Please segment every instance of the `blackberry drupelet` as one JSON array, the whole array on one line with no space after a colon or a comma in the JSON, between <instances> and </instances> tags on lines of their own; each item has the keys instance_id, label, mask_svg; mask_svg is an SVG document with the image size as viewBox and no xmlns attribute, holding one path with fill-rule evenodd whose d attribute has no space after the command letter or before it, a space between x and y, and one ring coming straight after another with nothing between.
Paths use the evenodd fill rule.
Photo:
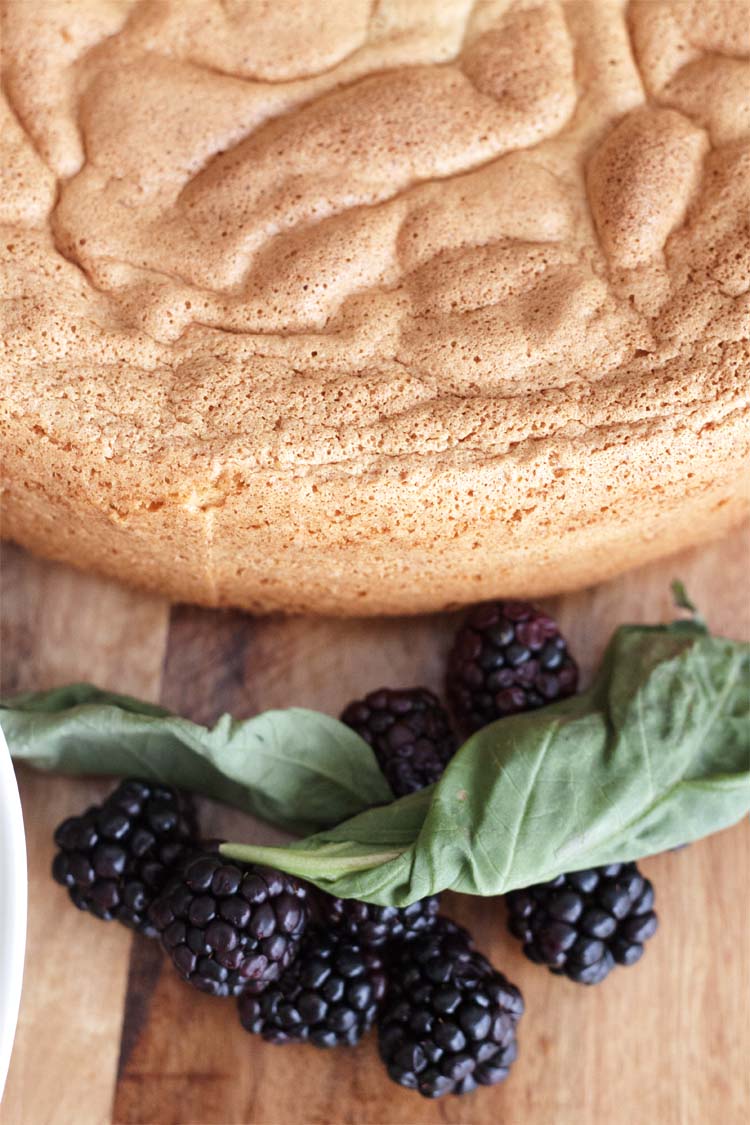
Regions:
<instances>
[{"instance_id":1,"label":"blackberry drupelet","mask_svg":"<svg viewBox=\"0 0 750 1125\"><path fill-rule=\"evenodd\" d=\"M397 690L382 688L348 705L341 715L341 721L351 727L372 747L379 765L397 798L416 791L438 781L448 762L457 749L457 741L447 713L436 696L426 688Z\"/></svg>"},{"instance_id":2,"label":"blackberry drupelet","mask_svg":"<svg viewBox=\"0 0 750 1125\"><path fill-rule=\"evenodd\" d=\"M524 1008L521 993L476 950L467 932L441 917L433 930L401 945L389 969L388 990L378 1021L379 1049L391 1079L432 1099L448 1093L466 1094L480 1085L494 1085L505 1078L517 1052L516 1026Z\"/></svg>"},{"instance_id":3,"label":"blackberry drupelet","mask_svg":"<svg viewBox=\"0 0 750 1125\"><path fill-rule=\"evenodd\" d=\"M538 708L574 693L577 685L578 669L554 620L532 605L516 601L501 601L481 605L472 610L456 637L448 661L447 686L450 703L460 727L471 733L501 717Z\"/></svg>"},{"instance_id":4,"label":"blackberry drupelet","mask_svg":"<svg viewBox=\"0 0 750 1125\"><path fill-rule=\"evenodd\" d=\"M239 999L240 1020L246 1029L273 1043L309 1042L323 1048L356 1044L373 1024L386 987L385 973L379 955L371 949L365 949L340 931L311 927L306 933L298 956L281 977L260 995L244 994Z\"/></svg>"},{"instance_id":5,"label":"blackberry drupelet","mask_svg":"<svg viewBox=\"0 0 750 1125\"><path fill-rule=\"evenodd\" d=\"M577 983L594 984L601 982L617 964L632 965L642 957L645 942L657 930L657 917L653 910L654 894L652 885L632 862L607 866L560 876L550 882L509 893L506 897L509 913L508 925L511 933L522 941L524 952L530 960L548 966L553 973L564 974Z\"/></svg>"},{"instance_id":6,"label":"blackberry drupelet","mask_svg":"<svg viewBox=\"0 0 750 1125\"><path fill-rule=\"evenodd\" d=\"M340 931L352 940L368 948L380 948L395 941L408 940L431 929L435 923L439 908L439 896L430 896L403 908L370 904L351 899L341 899L320 893L317 897L319 914L323 925Z\"/></svg>"},{"instance_id":7,"label":"blackberry drupelet","mask_svg":"<svg viewBox=\"0 0 750 1125\"><path fill-rule=\"evenodd\" d=\"M219 996L236 995L245 989L260 991L278 978L296 954L308 920L309 906L306 886L294 878L274 870L224 860L216 851L193 851L150 908L149 918L161 936L162 944L182 977L203 991Z\"/></svg>"},{"instance_id":8,"label":"blackberry drupelet","mask_svg":"<svg viewBox=\"0 0 750 1125\"><path fill-rule=\"evenodd\" d=\"M160 892L197 833L194 806L189 796L165 786L130 778L119 784L100 806L92 806L81 815L66 819L55 831L54 839L58 849L51 868L54 879L67 888L71 899L77 907L107 921L115 919L147 936L155 936L156 932L146 915L154 897Z\"/></svg>"}]
</instances>

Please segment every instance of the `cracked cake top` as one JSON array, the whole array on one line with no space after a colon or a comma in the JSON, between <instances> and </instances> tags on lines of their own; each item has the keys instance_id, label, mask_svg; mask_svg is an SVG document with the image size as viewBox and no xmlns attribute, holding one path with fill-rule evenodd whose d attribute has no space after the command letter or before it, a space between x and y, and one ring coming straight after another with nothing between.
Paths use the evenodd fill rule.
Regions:
<instances>
[{"instance_id":1,"label":"cracked cake top","mask_svg":"<svg viewBox=\"0 0 750 1125\"><path fill-rule=\"evenodd\" d=\"M501 458L513 465L508 520L554 475L571 440L581 458L644 434L733 430L747 397L750 257L750 6L742 0L654 0L529 3L431 0L199 0L109 0L36 4L7 0L2 7L2 122L0 170L2 366L9 423L50 448L71 452L64 488L115 520L169 504L200 513L237 495L252 477L273 470L309 481L420 466L423 493L433 473L458 472ZM728 444L705 455L726 462Z\"/></svg>"}]
</instances>

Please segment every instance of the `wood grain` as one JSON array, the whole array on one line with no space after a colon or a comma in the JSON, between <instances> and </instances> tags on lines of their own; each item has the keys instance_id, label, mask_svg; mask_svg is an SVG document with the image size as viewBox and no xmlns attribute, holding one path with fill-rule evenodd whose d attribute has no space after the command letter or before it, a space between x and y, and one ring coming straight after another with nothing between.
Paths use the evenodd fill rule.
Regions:
<instances>
[{"instance_id":1,"label":"wood grain","mask_svg":"<svg viewBox=\"0 0 750 1125\"><path fill-rule=\"evenodd\" d=\"M653 1120L662 1125L737 1125L750 1119L750 948L747 931L750 878L750 827L746 824L676 853L654 857L642 865L656 885L661 930L638 967L614 973L602 987L584 990L528 964L505 931L503 902L446 895L445 910L472 929L481 948L523 989L527 1001L519 1060L506 1086L431 1104L385 1080L371 1039L350 1052L319 1052L303 1047L274 1048L245 1035L230 1001L214 1001L187 988L168 970L155 944L119 933L63 907L47 875L50 827L98 787L26 776L22 778L32 848L30 949L21 1023L2 1120L21 1125L116 1122L143 1125L259 1125L454 1122L464 1125L630 1125L631 1120ZM164 605L10 552L4 614L9 620L3 662L7 688L41 686L86 675L108 685L162 699L167 705L208 723L225 709L239 715L295 703L336 713L347 700L382 683L403 686L419 682L439 688L455 617L349 622L266 619L173 606L168 629ZM551 602L588 676L614 626L620 622L666 619L671 615L670 578L680 575L718 633L750 638L750 531L720 543L627 575L617 581ZM268 840L280 837L264 826L205 803L206 830ZM52 634L39 605L48 606L57 623Z\"/></svg>"},{"instance_id":2,"label":"wood grain","mask_svg":"<svg viewBox=\"0 0 750 1125\"><path fill-rule=\"evenodd\" d=\"M53 854L52 833L59 820L101 797L112 785L106 781L76 781L46 777L24 769L18 771L27 840L29 871L29 923L23 996L15 1046L2 1108L2 1121L14 1125L100 1123L109 1120L117 1066L131 937L121 926L99 926L94 933L59 895L48 874ZM158 696L168 621L168 604L103 580L86 577L69 568L37 560L4 543L0 563L2 617L0 690L5 695L84 678L150 699Z\"/></svg>"}]
</instances>

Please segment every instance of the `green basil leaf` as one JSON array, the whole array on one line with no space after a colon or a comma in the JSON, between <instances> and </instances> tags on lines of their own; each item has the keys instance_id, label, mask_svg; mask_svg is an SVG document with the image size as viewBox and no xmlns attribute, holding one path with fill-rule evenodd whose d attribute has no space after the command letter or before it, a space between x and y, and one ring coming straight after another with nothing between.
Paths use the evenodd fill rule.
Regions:
<instances>
[{"instance_id":1,"label":"green basil leaf","mask_svg":"<svg viewBox=\"0 0 750 1125\"><path fill-rule=\"evenodd\" d=\"M343 896L398 906L446 888L487 896L551 878L562 872L651 854L730 826L750 811L750 646L710 637L695 618L666 627L623 627L616 633L590 690L543 710L502 720L476 734L460 749L436 787L387 804L391 796L368 746L346 727L319 713L294 709L236 722L226 715L210 730L169 714L161 708L80 685L17 698L0 709L0 719L15 758L40 768L75 773L138 774L162 779L233 804L292 831L318 833L286 849L224 844L227 856L279 866Z\"/></svg>"},{"instance_id":2,"label":"green basil leaf","mask_svg":"<svg viewBox=\"0 0 750 1125\"><path fill-rule=\"evenodd\" d=\"M73 774L106 774L152 778L215 798L298 834L309 832L337 823L371 806L391 801L393 797L370 748L355 732L327 715L303 709L272 711L239 722L224 714L211 729L170 714L162 708L82 684L17 697L0 705L0 722L15 760L41 769Z\"/></svg>"},{"instance_id":3,"label":"green basil leaf","mask_svg":"<svg viewBox=\"0 0 750 1125\"><path fill-rule=\"evenodd\" d=\"M399 906L444 889L490 896L553 878L560 873L653 854L733 825L750 811L750 646L708 636L699 623L681 622L674 627L623 627L614 636L596 681L588 691L540 711L504 719L480 731L459 750L436 787L361 815L288 848L258 848L237 844L224 845L227 856L271 864L309 879L332 894Z\"/></svg>"}]
</instances>

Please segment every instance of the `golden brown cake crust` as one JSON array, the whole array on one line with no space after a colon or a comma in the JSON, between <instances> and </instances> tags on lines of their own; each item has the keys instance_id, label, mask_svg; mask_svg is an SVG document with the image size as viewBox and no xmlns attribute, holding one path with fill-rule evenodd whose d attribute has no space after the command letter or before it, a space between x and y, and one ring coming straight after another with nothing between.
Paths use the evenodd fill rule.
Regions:
<instances>
[{"instance_id":1,"label":"golden brown cake crust","mask_svg":"<svg viewBox=\"0 0 750 1125\"><path fill-rule=\"evenodd\" d=\"M420 612L500 594L534 595L572 588L722 531L747 511L750 234L750 4L743 0L577 0L567 3L449 0L45 0L4 0L0 129L0 355L4 465L3 533L34 549L199 603L338 613Z\"/></svg>"}]
</instances>

